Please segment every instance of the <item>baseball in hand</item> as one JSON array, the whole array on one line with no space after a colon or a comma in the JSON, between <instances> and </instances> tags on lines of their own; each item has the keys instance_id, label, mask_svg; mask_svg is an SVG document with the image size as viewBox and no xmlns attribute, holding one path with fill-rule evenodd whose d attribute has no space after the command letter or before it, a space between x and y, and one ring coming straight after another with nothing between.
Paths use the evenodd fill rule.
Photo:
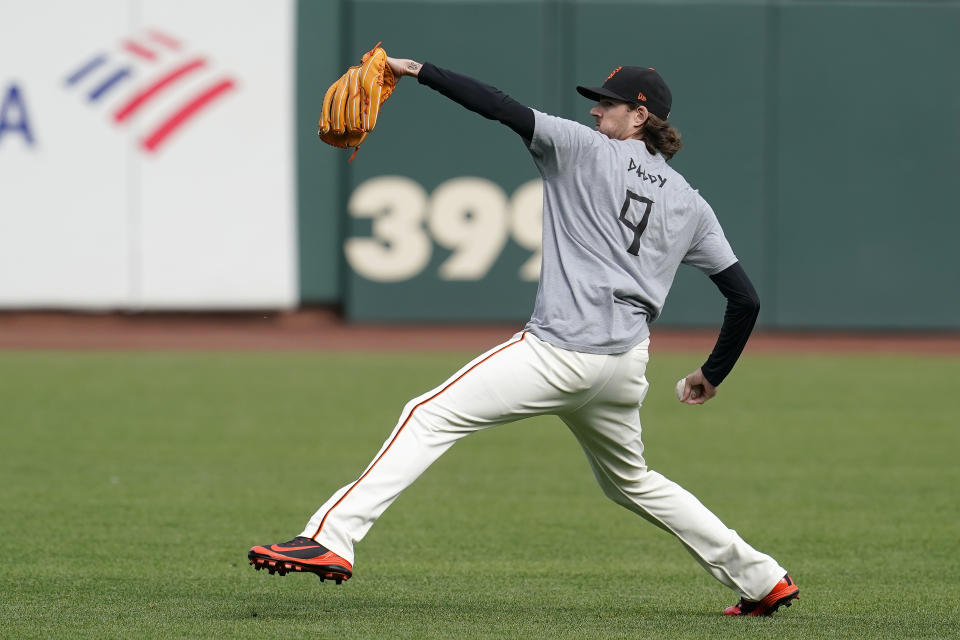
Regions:
<instances>
[{"instance_id":1,"label":"baseball in hand","mask_svg":"<svg viewBox=\"0 0 960 640\"><path fill-rule=\"evenodd\" d=\"M686 382L686 377L680 379L677 383L675 387L675 393L678 400L682 401L683 397L684 390ZM689 399L695 399L697 396L696 391L692 389Z\"/></svg>"}]
</instances>

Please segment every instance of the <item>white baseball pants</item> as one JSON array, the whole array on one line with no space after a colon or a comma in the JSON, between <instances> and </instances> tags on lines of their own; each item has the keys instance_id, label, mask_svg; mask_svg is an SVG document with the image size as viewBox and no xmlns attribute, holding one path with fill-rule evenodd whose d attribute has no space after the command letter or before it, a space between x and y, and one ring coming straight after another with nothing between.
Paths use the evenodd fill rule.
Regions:
<instances>
[{"instance_id":1,"label":"white baseball pants","mask_svg":"<svg viewBox=\"0 0 960 640\"><path fill-rule=\"evenodd\" d=\"M379 516L412 482L459 439L478 430L535 415L554 414L563 420L578 439L606 496L676 536L713 577L750 600L761 600L787 572L771 557L755 550L684 489L645 465L638 409L649 387L644 374L648 360L648 340L622 355L599 355L568 351L551 345L524 331L471 361L438 387L408 402L401 414L399 422L369 466L356 481L338 490L313 516L302 533L353 563L355 543L362 539Z\"/></svg>"}]
</instances>

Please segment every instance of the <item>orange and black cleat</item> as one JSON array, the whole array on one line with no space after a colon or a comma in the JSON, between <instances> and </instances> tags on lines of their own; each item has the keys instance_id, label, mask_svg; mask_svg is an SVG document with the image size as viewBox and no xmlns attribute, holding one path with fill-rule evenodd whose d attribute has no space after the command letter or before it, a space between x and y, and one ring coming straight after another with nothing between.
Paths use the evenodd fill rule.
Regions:
<instances>
[{"instance_id":1,"label":"orange and black cleat","mask_svg":"<svg viewBox=\"0 0 960 640\"><path fill-rule=\"evenodd\" d=\"M250 563L257 571L265 567L271 575L275 572L282 576L289 572L307 572L314 573L323 581L329 579L333 580L338 584L352 576L352 565L343 558L309 538L297 537L288 542L254 547L250 549L248 556Z\"/></svg>"},{"instance_id":2,"label":"orange and black cleat","mask_svg":"<svg viewBox=\"0 0 960 640\"><path fill-rule=\"evenodd\" d=\"M751 601L743 598L736 604L725 609L723 615L738 616L770 616L781 606L791 606L793 600L799 598L799 589L787 573L761 601Z\"/></svg>"}]
</instances>

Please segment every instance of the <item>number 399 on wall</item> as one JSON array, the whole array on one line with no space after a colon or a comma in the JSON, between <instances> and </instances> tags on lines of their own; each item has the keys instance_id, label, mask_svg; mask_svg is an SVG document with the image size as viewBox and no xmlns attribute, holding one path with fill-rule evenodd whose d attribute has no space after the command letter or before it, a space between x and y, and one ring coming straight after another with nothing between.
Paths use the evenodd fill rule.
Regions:
<instances>
[{"instance_id":1,"label":"number 399 on wall","mask_svg":"<svg viewBox=\"0 0 960 640\"><path fill-rule=\"evenodd\" d=\"M348 237L344 249L349 266L360 276L376 282L398 282L416 277L429 265L434 242L453 252L438 268L438 277L444 280L481 280L503 251L509 237L533 254L519 269L518 277L526 282L539 279L542 218L542 182L538 178L523 184L508 198L501 187L486 179L475 177L459 177L442 182L429 196L420 184L402 176L382 176L367 180L354 190L347 204L350 217L372 219L372 237Z\"/></svg>"}]
</instances>

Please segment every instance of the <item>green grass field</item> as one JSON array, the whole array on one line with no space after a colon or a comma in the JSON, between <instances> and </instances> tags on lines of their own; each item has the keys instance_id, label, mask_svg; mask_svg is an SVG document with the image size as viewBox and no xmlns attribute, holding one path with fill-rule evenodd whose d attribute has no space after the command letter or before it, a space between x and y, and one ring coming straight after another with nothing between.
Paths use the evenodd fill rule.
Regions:
<instances>
[{"instance_id":1,"label":"green grass field","mask_svg":"<svg viewBox=\"0 0 960 640\"><path fill-rule=\"evenodd\" d=\"M0 577L1 637L163 638L956 638L960 629L960 412L956 405L957 358L746 355L715 401L704 407L684 407L672 399L673 381L699 364L701 355L655 354L648 375L652 385L643 413L648 464L692 491L743 537L788 567L801 588L801 600L769 619L727 619L718 613L737 598L711 579L673 538L603 498L575 441L556 418L544 417L480 433L458 444L405 493L358 547L354 578L338 588L308 575L270 576L247 565L249 546L290 539L331 492L355 478L381 445L406 400L440 383L473 354L104 354L0 353L0 502L4 563Z\"/></svg>"}]
</instances>

